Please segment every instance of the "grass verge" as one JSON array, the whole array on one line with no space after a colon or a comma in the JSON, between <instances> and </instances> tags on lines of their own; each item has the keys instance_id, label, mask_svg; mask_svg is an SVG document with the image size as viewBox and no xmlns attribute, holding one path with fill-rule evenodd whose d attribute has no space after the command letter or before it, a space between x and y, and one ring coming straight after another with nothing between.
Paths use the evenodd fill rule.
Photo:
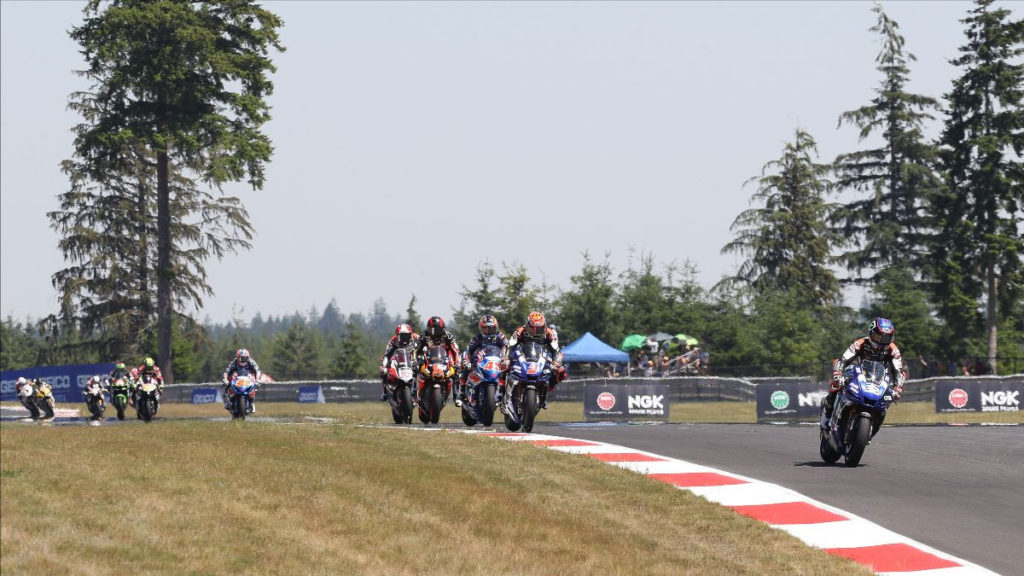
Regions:
<instances>
[{"instance_id":1,"label":"grass verge","mask_svg":"<svg viewBox=\"0 0 1024 576\"><path fill-rule=\"evenodd\" d=\"M4 424L0 429L0 562L10 574L615 574L786 575L871 574L861 566L808 547L787 534L649 478L585 458L486 437L445 432L361 427L339 422L318 425L170 420L157 426L49 427Z\"/></svg>"}]
</instances>

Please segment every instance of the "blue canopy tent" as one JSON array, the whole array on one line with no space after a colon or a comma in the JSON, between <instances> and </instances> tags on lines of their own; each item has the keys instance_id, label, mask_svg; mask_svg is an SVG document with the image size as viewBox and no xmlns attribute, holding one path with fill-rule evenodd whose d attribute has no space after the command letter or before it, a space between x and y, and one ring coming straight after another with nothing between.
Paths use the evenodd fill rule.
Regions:
<instances>
[{"instance_id":1,"label":"blue canopy tent","mask_svg":"<svg viewBox=\"0 0 1024 576\"><path fill-rule=\"evenodd\" d=\"M629 363L629 354L616 349L601 341L588 332L562 349L564 363L585 362L596 362Z\"/></svg>"}]
</instances>

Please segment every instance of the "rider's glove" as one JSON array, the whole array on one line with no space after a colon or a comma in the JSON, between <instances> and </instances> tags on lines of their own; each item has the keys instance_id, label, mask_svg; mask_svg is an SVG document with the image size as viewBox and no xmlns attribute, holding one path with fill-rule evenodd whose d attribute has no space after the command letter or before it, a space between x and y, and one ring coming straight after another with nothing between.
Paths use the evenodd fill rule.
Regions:
<instances>
[{"instance_id":1,"label":"rider's glove","mask_svg":"<svg viewBox=\"0 0 1024 576\"><path fill-rule=\"evenodd\" d=\"M386 367L384 366L380 366L378 372L379 372L379 376L382 377L386 376L387 372L388 372Z\"/></svg>"},{"instance_id":2,"label":"rider's glove","mask_svg":"<svg viewBox=\"0 0 1024 576\"><path fill-rule=\"evenodd\" d=\"M842 376L840 372L834 372L831 379L829 388L830 392L836 392L842 388Z\"/></svg>"},{"instance_id":3,"label":"rider's glove","mask_svg":"<svg viewBox=\"0 0 1024 576\"><path fill-rule=\"evenodd\" d=\"M509 368L509 363L507 359L502 359L500 362L500 367L501 371L507 371Z\"/></svg>"},{"instance_id":4,"label":"rider's glove","mask_svg":"<svg viewBox=\"0 0 1024 576\"><path fill-rule=\"evenodd\" d=\"M898 385L891 390L894 403L902 397L903 389L902 385Z\"/></svg>"}]
</instances>

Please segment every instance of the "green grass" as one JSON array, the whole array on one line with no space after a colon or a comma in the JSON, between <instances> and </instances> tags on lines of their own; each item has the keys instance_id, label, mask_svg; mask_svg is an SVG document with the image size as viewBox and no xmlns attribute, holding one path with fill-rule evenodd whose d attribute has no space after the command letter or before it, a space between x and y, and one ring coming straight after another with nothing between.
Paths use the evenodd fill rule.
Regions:
<instances>
[{"instance_id":1,"label":"green grass","mask_svg":"<svg viewBox=\"0 0 1024 576\"><path fill-rule=\"evenodd\" d=\"M170 419L150 426L40 426L6 422L0 429L0 560L5 574L601 574L786 575L871 574L863 567L806 546L789 535L663 483L587 458L481 436L432 430L355 426L361 419L352 412L340 413L342 422L295 424ZM338 405L302 406L311 415L338 416ZM278 409L265 403L261 414Z\"/></svg>"}]
</instances>

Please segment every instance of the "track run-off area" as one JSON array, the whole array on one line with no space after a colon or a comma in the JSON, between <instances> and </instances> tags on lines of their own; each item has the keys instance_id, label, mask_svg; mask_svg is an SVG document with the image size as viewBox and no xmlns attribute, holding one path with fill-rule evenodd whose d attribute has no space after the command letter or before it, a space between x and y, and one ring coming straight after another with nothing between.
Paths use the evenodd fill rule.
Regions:
<instances>
[{"instance_id":1,"label":"track run-off area","mask_svg":"<svg viewBox=\"0 0 1024 576\"><path fill-rule=\"evenodd\" d=\"M886 425L873 440L857 468L825 464L819 459L817 425L798 425L676 423L637 425L538 422L532 434L509 433L501 426L484 429L456 425L428 426L380 426L391 429L479 433L567 453L567 457L589 457L674 485L791 534L807 544L863 564L878 573L920 576L1024 575L1024 431L1024 426ZM87 425L87 419L60 414L50 425ZM107 419L102 425L145 425L140 422ZM299 420L310 425L335 419L306 417ZM294 421L290 418L260 417L255 420ZM5 425L19 419L6 412Z\"/></svg>"}]
</instances>

